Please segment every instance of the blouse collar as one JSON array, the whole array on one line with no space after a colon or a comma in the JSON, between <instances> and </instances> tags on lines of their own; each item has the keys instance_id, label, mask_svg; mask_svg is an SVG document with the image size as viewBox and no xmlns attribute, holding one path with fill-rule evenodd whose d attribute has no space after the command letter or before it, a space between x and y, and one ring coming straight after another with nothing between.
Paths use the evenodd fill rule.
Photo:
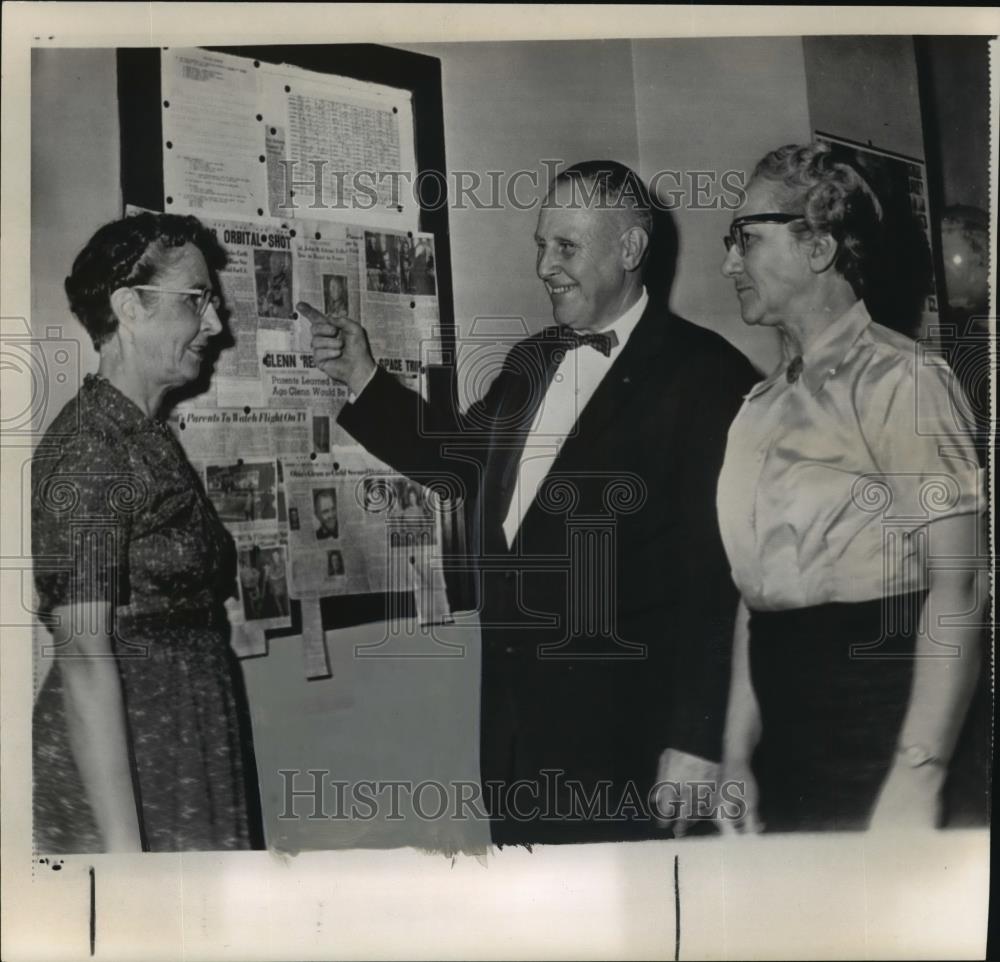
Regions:
<instances>
[{"instance_id":1,"label":"blouse collar","mask_svg":"<svg viewBox=\"0 0 1000 962\"><path fill-rule=\"evenodd\" d=\"M847 311L825 328L813 344L808 347L803 356L802 380L813 395L817 394L829 377L835 374L837 370L858 338L870 324L872 320L863 302L859 299Z\"/></svg>"},{"instance_id":2,"label":"blouse collar","mask_svg":"<svg viewBox=\"0 0 1000 962\"><path fill-rule=\"evenodd\" d=\"M873 321L862 300L858 300L844 313L826 327L802 355L801 380L810 393L815 395L821 390L827 379L835 373L856 341ZM769 377L755 385L746 396L749 400L764 393L784 378L792 358L785 356L777 369Z\"/></svg>"}]
</instances>

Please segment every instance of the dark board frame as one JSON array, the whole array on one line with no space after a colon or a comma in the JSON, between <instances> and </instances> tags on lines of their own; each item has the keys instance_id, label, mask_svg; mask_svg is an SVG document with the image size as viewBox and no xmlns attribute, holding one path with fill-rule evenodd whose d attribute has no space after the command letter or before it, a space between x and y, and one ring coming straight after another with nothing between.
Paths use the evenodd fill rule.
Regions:
<instances>
[{"instance_id":1,"label":"dark board frame","mask_svg":"<svg viewBox=\"0 0 1000 962\"><path fill-rule=\"evenodd\" d=\"M444 364L427 369L429 396L450 404L455 392L456 333L452 283L447 193L447 177L440 59L376 44L321 44L309 45L204 46L199 48L276 65L287 64L308 70L408 90L413 96L414 136L418 185L432 185L431 202L418 190L420 230L434 234L440 323ZM161 48L118 48L117 75L121 144L120 167L123 204L163 211ZM324 630L415 615L412 593L325 596L320 603ZM468 575L446 570L445 575L452 610L464 610L472 607L472 585ZM301 604L291 602L292 627L267 631L268 638L301 633Z\"/></svg>"}]
</instances>

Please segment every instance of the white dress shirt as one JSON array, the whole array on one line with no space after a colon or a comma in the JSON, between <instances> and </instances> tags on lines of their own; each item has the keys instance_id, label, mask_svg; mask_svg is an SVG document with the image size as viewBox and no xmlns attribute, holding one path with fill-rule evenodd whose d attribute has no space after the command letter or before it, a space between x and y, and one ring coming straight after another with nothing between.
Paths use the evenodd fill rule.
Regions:
<instances>
[{"instance_id":1,"label":"white dress shirt","mask_svg":"<svg viewBox=\"0 0 1000 962\"><path fill-rule=\"evenodd\" d=\"M623 349L648 304L648 295L644 288L637 302L608 327L601 329L602 334L616 333L617 343L607 357L587 344L567 351L556 371L536 414L521 456L512 497L503 526L508 547L512 545L517 532L539 489L566 440L574 431L580 415Z\"/></svg>"}]
</instances>

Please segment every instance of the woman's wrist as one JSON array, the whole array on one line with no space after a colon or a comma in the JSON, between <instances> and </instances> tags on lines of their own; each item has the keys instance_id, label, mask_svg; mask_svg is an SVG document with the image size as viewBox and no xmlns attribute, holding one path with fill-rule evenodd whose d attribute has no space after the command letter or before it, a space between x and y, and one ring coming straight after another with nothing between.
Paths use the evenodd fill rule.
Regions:
<instances>
[{"instance_id":1,"label":"woman's wrist","mask_svg":"<svg viewBox=\"0 0 1000 962\"><path fill-rule=\"evenodd\" d=\"M893 758L892 771L899 777L909 777L928 787L942 786L946 778L948 767L947 761L937 756L922 743L910 743L900 742Z\"/></svg>"},{"instance_id":2,"label":"woman's wrist","mask_svg":"<svg viewBox=\"0 0 1000 962\"><path fill-rule=\"evenodd\" d=\"M929 766L935 766L947 769L948 763L948 758L946 753L931 740L901 737L897 743L894 762L902 763L914 768Z\"/></svg>"}]
</instances>

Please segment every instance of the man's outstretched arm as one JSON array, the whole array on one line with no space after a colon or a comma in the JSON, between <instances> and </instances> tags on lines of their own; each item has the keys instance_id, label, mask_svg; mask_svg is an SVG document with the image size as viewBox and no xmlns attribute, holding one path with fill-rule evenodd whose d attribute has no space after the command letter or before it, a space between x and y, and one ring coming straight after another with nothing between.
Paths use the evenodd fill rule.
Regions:
<instances>
[{"instance_id":1,"label":"man's outstretched arm","mask_svg":"<svg viewBox=\"0 0 1000 962\"><path fill-rule=\"evenodd\" d=\"M379 367L375 362L364 327L350 318L326 316L307 303L299 303L296 310L312 324L312 343L315 366L332 378L345 384L353 396L350 404L344 405L337 422L371 453L400 472L426 484L429 475L449 473L459 476L466 485L475 485L478 479L472 477L470 463L459 458L445 459L441 447L451 438L467 436L462 418L447 405L429 405L418 393L403 386L396 378Z\"/></svg>"}]
</instances>

